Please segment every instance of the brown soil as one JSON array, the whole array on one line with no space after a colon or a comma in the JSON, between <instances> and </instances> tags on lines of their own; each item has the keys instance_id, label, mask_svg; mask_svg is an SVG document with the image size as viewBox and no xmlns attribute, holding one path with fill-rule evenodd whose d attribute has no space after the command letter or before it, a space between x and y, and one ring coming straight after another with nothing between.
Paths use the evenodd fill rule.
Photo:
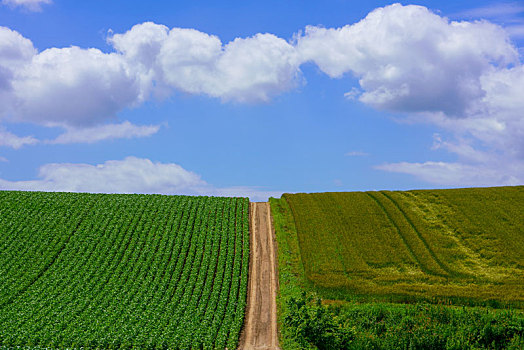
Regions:
<instances>
[{"instance_id":1,"label":"brown soil","mask_svg":"<svg viewBox=\"0 0 524 350\"><path fill-rule=\"evenodd\" d=\"M280 349L278 341L276 306L276 294L278 286L278 279L276 265L276 246L271 223L269 202L250 203L250 225L251 232L249 278L248 285L248 299L244 329L241 335L239 349L245 350L258 349Z\"/></svg>"}]
</instances>

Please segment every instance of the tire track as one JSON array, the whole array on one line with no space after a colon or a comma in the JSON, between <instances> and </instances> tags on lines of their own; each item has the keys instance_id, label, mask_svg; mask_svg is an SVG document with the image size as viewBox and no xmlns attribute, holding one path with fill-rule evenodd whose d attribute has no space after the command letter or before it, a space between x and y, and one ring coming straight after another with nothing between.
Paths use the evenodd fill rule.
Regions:
<instances>
[{"instance_id":1,"label":"tire track","mask_svg":"<svg viewBox=\"0 0 524 350\"><path fill-rule=\"evenodd\" d=\"M433 259L438 265L442 270L451 275L454 273L449 269L437 256L421 233L419 231L403 209L400 206L391 196L384 192L381 192L384 196L389 199L398 210L399 210L418 237L422 242L427 250L430 254Z\"/></svg>"}]
</instances>

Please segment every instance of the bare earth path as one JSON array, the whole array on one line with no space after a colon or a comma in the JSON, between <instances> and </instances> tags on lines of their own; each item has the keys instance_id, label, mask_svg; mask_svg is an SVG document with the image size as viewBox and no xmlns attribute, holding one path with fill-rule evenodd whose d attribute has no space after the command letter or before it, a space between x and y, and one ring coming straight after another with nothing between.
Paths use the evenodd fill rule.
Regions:
<instances>
[{"instance_id":1,"label":"bare earth path","mask_svg":"<svg viewBox=\"0 0 524 350\"><path fill-rule=\"evenodd\" d=\"M278 342L276 308L276 294L278 286L278 279L276 265L275 241L272 229L269 203L265 202L250 203L251 251L249 271L247 313L243 331L240 340L239 349L245 350L258 349L280 349Z\"/></svg>"}]
</instances>

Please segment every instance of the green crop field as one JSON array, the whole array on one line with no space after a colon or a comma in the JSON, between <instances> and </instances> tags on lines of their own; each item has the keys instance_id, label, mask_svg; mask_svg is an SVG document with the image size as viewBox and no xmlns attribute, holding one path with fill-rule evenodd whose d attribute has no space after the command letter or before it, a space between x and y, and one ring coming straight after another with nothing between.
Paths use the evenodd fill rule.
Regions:
<instances>
[{"instance_id":1,"label":"green crop field","mask_svg":"<svg viewBox=\"0 0 524 350\"><path fill-rule=\"evenodd\" d=\"M271 198L270 203L278 248L279 290L277 301L281 349L286 350L311 349L523 349L524 342L524 186L493 188L392 192L386 191L376 192L285 194L281 199Z\"/></svg>"},{"instance_id":2,"label":"green crop field","mask_svg":"<svg viewBox=\"0 0 524 350\"><path fill-rule=\"evenodd\" d=\"M410 191L403 192L396 191L302 194L285 194L282 198L288 202L295 220L301 256L307 278L317 286L352 294L404 296L412 297L461 299L465 300L511 302L519 304L524 302L524 187L501 187L495 188Z\"/></svg>"},{"instance_id":3,"label":"green crop field","mask_svg":"<svg viewBox=\"0 0 524 350\"><path fill-rule=\"evenodd\" d=\"M246 305L249 241L248 199L242 198L226 198L175 196L53 193L0 191L0 347L81 348L236 348Z\"/></svg>"}]
</instances>

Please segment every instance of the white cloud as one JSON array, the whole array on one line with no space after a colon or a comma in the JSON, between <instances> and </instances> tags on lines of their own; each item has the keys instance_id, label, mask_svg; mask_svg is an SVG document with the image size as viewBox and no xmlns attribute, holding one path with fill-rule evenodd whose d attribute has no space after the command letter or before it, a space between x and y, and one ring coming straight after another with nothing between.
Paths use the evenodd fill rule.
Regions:
<instances>
[{"instance_id":1,"label":"white cloud","mask_svg":"<svg viewBox=\"0 0 524 350\"><path fill-rule=\"evenodd\" d=\"M149 136L159 129L154 126L136 127L127 122L119 124L103 124L105 121L115 119L115 114L125 106L136 105L143 100L142 90L138 73L132 72L121 55L114 53L106 54L96 49L84 49L72 47L62 49L52 48L38 53L31 42L15 31L0 26L0 117L11 122L26 122L47 126L58 126L69 130L59 137L55 143L92 142L110 138L124 138ZM0 127L0 145L19 148L25 144L35 144L39 141L32 137L18 137Z\"/></svg>"},{"instance_id":2,"label":"white cloud","mask_svg":"<svg viewBox=\"0 0 524 350\"><path fill-rule=\"evenodd\" d=\"M516 39L520 39L524 38L524 21L523 19L522 24L519 24L508 26L505 28L509 35L514 38Z\"/></svg>"},{"instance_id":3,"label":"white cloud","mask_svg":"<svg viewBox=\"0 0 524 350\"><path fill-rule=\"evenodd\" d=\"M502 3L495 3L484 7L474 8L450 15L454 18L479 19L485 19L503 26L510 36L514 39L519 39L524 38L524 5L516 2L504 2Z\"/></svg>"},{"instance_id":4,"label":"white cloud","mask_svg":"<svg viewBox=\"0 0 524 350\"><path fill-rule=\"evenodd\" d=\"M267 101L274 96L290 89L296 86L299 73L298 69L299 63L294 47L282 39L270 34L258 34L252 37L244 39L238 38L224 46L224 53L217 62L218 78L215 82L215 88L210 93L227 100L232 100L242 102L248 102ZM228 84L220 84L221 81Z\"/></svg>"},{"instance_id":5,"label":"white cloud","mask_svg":"<svg viewBox=\"0 0 524 350\"><path fill-rule=\"evenodd\" d=\"M473 146L471 140L465 139L459 139L454 142L447 141L442 139L440 135L437 132L434 136L434 141L433 145L431 149L434 150L442 149L457 155L462 159L479 163L489 162L490 158L489 154L478 150Z\"/></svg>"},{"instance_id":6,"label":"white cloud","mask_svg":"<svg viewBox=\"0 0 524 350\"><path fill-rule=\"evenodd\" d=\"M140 92L138 80L135 73L131 72L127 64L120 55L114 53L106 54L97 49L83 49L76 47L70 47L61 49L55 48L48 49L34 56L31 63L18 70L12 84L16 102L13 107L13 120L29 122L50 126L91 126L113 118L117 112L126 106L131 106L139 102Z\"/></svg>"},{"instance_id":7,"label":"white cloud","mask_svg":"<svg viewBox=\"0 0 524 350\"><path fill-rule=\"evenodd\" d=\"M152 22L146 22L136 25L126 32L122 34L114 34L108 38L108 42L118 51L124 54L128 60L138 63L149 69L154 66L161 49L169 35L169 28L163 25L156 24Z\"/></svg>"},{"instance_id":8,"label":"white cloud","mask_svg":"<svg viewBox=\"0 0 524 350\"><path fill-rule=\"evenodd\" d=\"M17 32L8 28L0 26L0 66L7 68L16 69L29 62L36 53L36 50L33 46L32 42Z\"/></svg>"},{"instance_id":9,"label":"white cloud","mask_svg":"<svg viewBox=\"0 0 524 350\"><path fill-rule=\"evenodd\" d=\"M229 101L243 103L264 102L299 85L301 81L300 65L311 61L330 77L339 78L350 73L359 79L359 88L351 87L345 96L385 111L401 113L411 119L433 124L450 134L451 138L440 141L440 148L456 154L458 159L452 166L440 166L440 171L468 173L470 168L483 169L488 165L498 172L514 169L502 166L500 162L524 164L524 123L523 111L524 69L519 59L518 49L511 43L509 31L519 32L520 22L511 22L508 28L486 21L451 21L421 6L395 4L374 10L359 22L338 28L307 27L304 33L295 35L291 42L271 34L258 34L224 43L216 36L192 29L172 28L149 22L136 25L126 32L112 35L108 40L115 52L106 53L94 48L51 48L37 53L30 40L7 28L0 27L0 118L16 122L29 122L46 126L59 126L67 130L56 142L71 142L153 134L156 130L145 127L130 128L116 122L118 112L139 105L153 96L166 97L175 91L190 94L201 94ZM514 16L523 6L512 5L486 8L468 15ZM487 174L488 179L503 178Z\"/></svg>"},{"instance_id":10,"label":"white cloud","mask_svg":"<svg viewBox=\"0 0 524 350\"><path fill-rule=\"evenodd\" d=\"M2 4L5 5L12 7L23 7L30 11L33 11L37 12L42 10L41 5L46 4L51 4L53 0L2 0Z\"/></svg>"},{"instance_id":11,"label":"white cloud","mask_svg":"<svg viewBox=\"0 0 524 350\"><path fill-rule=\"evenodd\" d=\"M4 189L35 190L48 191L91 192L126 193L179 193L207 185L197 174L187 171L180 166L172 163L168 164L154 163L149 160L132 157L128 157L120 161L113 160L97 165L62 163L46 164L39 169L39 180L19 181L12 181L0 180L0 187Z\"/></svg>"},{"instance_id":12,"label":"white cloud","mask_svg":"<svg viewBox=\"0 0 524 350\"><path fill-rule=\"evenodd\" d=\"M344 97L349 100L354 100L362 94L361 90L355 87L351 87L353 88L349 91L345 93L344 92Z\"/></svg>"},{"instance_id":13,"label":"white cloud","mask_svg":"<svg viewBox=\"0 0 524 350\"><path fill-rule=\"evenodd\" d=\"M134 25L130 30L122 34L114 34L107 39L108 43L114 47L116 51L120 53L132 69L136 71L136 75L140 85L140 93L139 100L142 101L148 99L151 92L156 93L160 98L169 95L169 91L162 91L161 82L156 81L164 74L159 70L158 63L158 57L163 46L169 34L169 28L163 25L160 25L150 22Z\"/></svg>"},{"instance_id":14,"label":"white cloud","mask_svg":"<svg viewBox=\"0 0 524 350\"><path fill-rule=\"evenodd\" d=\"M117 124L105 124L91 127L77 128L66 128L66 131L54 139L41 141L32 136L18 136L8 131L0 125L0 146L4 146L18 149L25 145L34 145L42 143L51 144L94 143L104 140L125 139L149 137L159 131L161 125L135 125L127 121Z\"/></svg>"},{"instance_id":15,"label":"white cloud","mask_svg":"<svg viewBox=\"0 0 524 350\"><path fill-rule=\"evenodd\" d=\"M218 58L222 52L222 43L218 37L211 35L192 29L174 28L170 30L163 43L157 58L158 79L175 88L185 92L195 94L204 93L212 89L209 85L213 80L215 72L215 65ZM229 83L225 80L224 84Z\"/></svg>"},{"instance_id":16,"label":"white cloud","mask_svg":"<svg viewBox=\"0 0 524 350\"><path fill-rule=\"evenodd\" d=\"M22 67L30 62L36 51L31 41L25 38L17 32L5 27L0 27L0 116L9 110L9 106L16 103L12 89L12 82L17 71Z\"/></svg>"},{"instance_id":17,"label":"white cloud","mask_svg":"<svg viewBox=\"0 0 524 350\"><path fill-rule=\"evenodd\" d=\"M8 162L8 159L4 157L0 156L0 162Z\"/></svg>"},{"instance_id":18,"label":"white cloud","mask_svg":"<svg viewBox=\"0 0 524 350\"><path fill-rule=\"evenodd\" d=\"M43 126L64 128L68 131L50 143L66 143L81 142L90 143L106 139L141 137L152 135L158 130L158 126L134 126L128 122L106 124L107 121L115 120L117 112L126 107L136 106L146 99L149 87L144 84L140 71L134 71L122 55L115 53L106 54L97 49L84 49L77 47L61 48L51 48L38 53L30 41L16 32L4 27L0 27L0 117L11 122L27 122ZM34 144L38 141L33 138L18 139L11 136L3 138L3 144L9 143L17 148L24 144Z\"/></svg>"},{"instance_id":19,"label":"white cloud","mask_svg":"<svg viewBox=\"0 0 524 350\"><path fill-rule=\"evenodd\" d=\"M86 128L74 129L69 129L64 133L60 135L54 140L47 141L47 143L56 144L85 143L92 143L104 140L127 138L138 138L151 136L159 131L161 125L149 125L141 126L135 125L126 120L125 122L118 124L107 124Z\"/></svg>"},{"instance_id":20,"label":"white cloud","mask_svg":"<svg viewBox=\"0 0 524 350\"><path fill-rule=\"evenodd\" d=\"M346 153L345 152L345 156L352 157L356 157L369 156L369 154L365 152L359 151L351 151Z\"/></svg>"},{"instance_id":21,"label":"white cloud","mask_svg":"<svg viewBox=\"0 0 524 350\"><path fill-rule=\"evenodd\" d=\"M308 26L304 34L298 37L297 49L302 60L315 62L323 72L334 78L350 73L358 77L363 92L359 100L376 108L399 112L442 111L449 115L463 116L476 107L474 103L484 95L479 82L481 75L494 67L518 62L518 52L512 45L506 32L499 26L486 22L451 22L421 6L395 4L374 10L358 23L338 28L327 28Z\"/></svg>"},{"instance_id":22,"label":"white cloud","mask_svg":"<svg viewBox=\"0 0 524 350\"><path fill-rule=\"evenodd\" d=\"M246 102L264 102L281 93L292 89L301 83L300 63L312 61L329 76L336 78L350 72L359 78L361 87L360 101L382 109L405 112L438 111L457 116L475 112L476 102L484 97L484 92L479 83L481 76L493 68L518 63L518 50L511 45L507 32L503 28L488 22L451 22L421 6L395 4L374 10L360 22L340 28L307 27L304 34L296 36L296 44L270 34L257 34L248 38L238 38L224 45L218 37L192 29L172 28L150 22L136 25L125 33L112 35L108 40L117 52L104 53L97 49L67 48L51 48L39 53L34 50L30 41L4 27L0 31L23 40L26 54L16 61L16 70L10 61L0 78L4 85L13 86L10 107L11 120L72 127L101 124L111 119L121 110L138 105L153 95L165 96L173 89L191 94L203 94L227 101ZM356 97L360 90L354 88L345 96Z\"/></svg>"},{"instance_id":23,"label":"white cloud","mask_svg":"<svg viewBox=\"0 0 524 350\"><path fill-rule=\"evenodd\" d=\"M110 160L98 165L63 163L55 163L43 165L39 170L38 180L16 181L11 181L0 179L0 189L7 190L56 191L104 193L149 193L172 194L230 196L248 196L253 200L267 200L269 195L278 196L282 192L269 192L250 187L239 187L223 188L215 187L202 180L201 176L183 168L179 164L154 162L148 159L128 157L122 160Z\"/></svg>"},{"instance_id":24,"label":"white cloud","mask_svg":"<svg viewBox=\"0 0 524 350\"><path fill-rule=\"evenodd\" d=\"M25 145L33 145L39 143L39 140L31 136L25 136L21 137L14 134L6 130L0 126L0 146L4 146L13 148L18 149Z\"/></svg>"},{"instance_id":25,"label":"white cloud","mask_svg":"<svg viewBox=\"0 0 524 350\"><path fill-rule=\"evenodd\" d=\"M130 61L135 62L150 80L154 80L165 85L190 94L204 94L227 101L246 102L265 102L275 95L293 88L297 83L299 61L293 46L284 40L271 34L260 34L247 38L237 38L224 46L219 38L193 29L174 28L170 30L164 26L148 22L135 26L123 34L116 34L109 39L110 43Z\"/></svg>"},{"instance_id":26,"label":"white cloud","mask_svg":"<svg viewBox=\"0 0 524 350\"><path fill-rule=\"evenodd\" d=\"M434 184L450 187L492 186L509 185L519 185L524 183L524 168L523 164L516 164L510 165L503 162L499 162L495 164L486 163L486 164L479 163L471 165L462 163L438 162L433 162L430 161L421 163L411 163L405 162L384 164L376 167L376 169L392 172L407 174L415 176L424 181Z\"/></svg>"},{"instance_id":27,"label":"white cloud","mask_svg":"<svg viewBox=\"0 0 524 350\"><path fill-rule=\"evenodd\" d=\"M464 139L470 138L469 146L473 147L475 143L491 151L492 157L497 158L501 157L497 153L505 155L517 161L524 161L524 100L521 95L524 90L524 66L520 65L516 67L492 70L483 75L480 79L480 85L485 94L483 98L478 102L478 112L463 118L452 118L442 113L427 114L420 117L456 135L458 139L455 143L463 144ZM475 160L474 157L462 157L466 160ZM451 151L460 155L458 151Z\"/></svg>"},{"instance_id":28,"label":"white cloud","mask_svg":"<svg viewBox=\"0 0 524 350\"><path fill-rule=\"evenodd\" d=\"M29 40L9 28L0 26L0 118L12 122L27 122L48 127L60 127L72 130L86 129L83 135L88 135L93 128L115 121L118 113L124 109L136 107L153 96L166 97L174 90L192 94L203 94L226 101L245 102L265 102L274 96L295 87L299 78L298 60L294 47L286 41L271 34L258 34L249 38L238 38L224 46L219 38L193 29L174 28L170 30L162 25L147 22L135 26L125 33L112 35L107 41L115 48L116 52L105 53L95 48L84 49L79 47L51 48L38 52ZM105 127L105 131L118 129Z\"/></svg>"},{"instance_id":29,"label":"white cloud","mask_svg":"<svg viewBox=\"0 0 524 350\"><path fill-rule=\"evenodd\" d=\"M297 38L297 49L303 60L313 62L330 77L337 78L349 74L358 77L362 95L356 87L344 96L351 98L357 97L361 102L386 111L403 113L409 120L434 124L448 133L450 139L439 139L433 149L439 148L455 154L459 160L455 162L398 163L382 165L378 169L414 175L430 183L450 186L524 183L522 175L524 167L524 69L519 60L518 50L512 43L507 30L500 26L486 21L461 22L448 20L421 6L395 4L374 10L358 23L338 28L307 27L305 33ZM467 15L509 16L522 11L522 6L510 5L480 9Z\"/></svg>"},{"instance_id":30,"label":"white cloud","mask_svg":"<svg viewBox=\"0 0 524 350\"><path fill-rule=\"evenodd\" d=\"M524 65L511 68L494 70L481 77L481 86L486 93L481 102L483 109L477 114L467 118L457 119L449 118L444 115L432 116L433 122L454 135L455 140L441 142L444 148L457 155L461 163L475 169L478 177L484 177L489 184L497 184L497 180L502 184L524 184L524 100L522 93L524 89Z\"/></svg>"},{"instance_id":31,"label":"white cloud","mask_svg":"<svg viewBox=\"0 0 524 350\"><path fill-rule=\"evenodd\" d=\"M434 149L443 149L456 155L459 161L453 163L441 162L403 163L385 164L378 169L394 172L409 174L431 183L449 186L470 186L509 185L524 184L524 100L521 95L524 90L524 66L520 65L512 68L494 69L482 76L479 82L485 94L479 104L482 108L475 114L462 118L451 118L442 113L427 114L418 117L440 127L451 135L451 139L444 139L439 135L435 135Z\"/></svg>"},{"instance_id":32,"label":"white cloud","mask_svg":"<svg viewBox=\"0 0 524 350\"><path fill-rule=\"evenodd\" d=\"M504 3L497 3L487 6L480 7L466 10L452 15L453 17L468 18L481 18L488 19L504 17L518 15L516 14L524 13L524 5L517 3L508 2Z\"/></svg>"}]
</instances>

